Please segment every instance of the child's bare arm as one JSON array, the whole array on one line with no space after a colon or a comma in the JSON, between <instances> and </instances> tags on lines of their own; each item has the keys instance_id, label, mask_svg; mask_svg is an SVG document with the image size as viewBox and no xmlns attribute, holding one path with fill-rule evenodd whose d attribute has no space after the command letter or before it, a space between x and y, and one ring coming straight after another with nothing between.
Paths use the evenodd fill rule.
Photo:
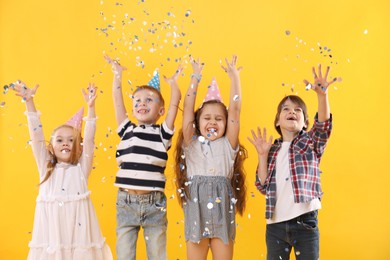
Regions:
<instances>
[{"instance_id":1,"label":"child's bare arm","mask_svg":"<svg viewBox=\"0 0 390 260\"><path fill-rule=\"evenodd\" d=\"M171 89L171 97L170 102L165 120L166 123L169 129L173 130L174 128L174 122L176 118L181 97L181 93L177 82L177 79L183 69L181 65L181 63L178 68L172 77L168 78L164 76L164 80L170 85Z\"/></svg>"},{"instance_id":2,"label":"child's bare arm","mask_svg":"<svg viewBox=\"0 0 390 260\"><path fill-rule=\"evenodd\" d=\"M222 66L222 67L228 74L231 81L230 93L228 113L228 120L226 124L226 135L229 141L233 148L237 147L239 143L238 139L240 127L240 116L242 99L241 92L241 85L239 73L243 67L237 67L237 56L233 54L232 60L225 59L226 63L226 67Z\"/></svg>"},{"instance_id":3,"label":"child's bare arm","mask_svg":"<svg viewBox=\"0 0 390 260\"><path fill-rule=\"evenodd\" d=\"M112 85L113 96L114 108L116 116L116 120L118 125L122 123L127 117L127 114L126 109L124 103L122 89L122 72L127 69L125 68L127 67L122 66L115 60L114 60L107 55L103 56L107 62L112 65L112 70L114 75L113 80L113 87Z\"/></svg>"},{"instance_id":4,"label":"child's bare arm","mask_svg":"<svg viewBox=\"0 0 390 260\"><path fill-rule=\"evenodd\" d=\"M184 99L183 112L183 123L182 121L183 141L185 146L189 145L195 132L195 128L193 126L195 118L194 117L194 109L196 98L198 86L201 78L201 74L204 64L200 62L200 59L194 60L191 56L191 60L190 62L192 66L193 72L191 76L190 84L188 88Z\"/></svg>"}]
</instances>

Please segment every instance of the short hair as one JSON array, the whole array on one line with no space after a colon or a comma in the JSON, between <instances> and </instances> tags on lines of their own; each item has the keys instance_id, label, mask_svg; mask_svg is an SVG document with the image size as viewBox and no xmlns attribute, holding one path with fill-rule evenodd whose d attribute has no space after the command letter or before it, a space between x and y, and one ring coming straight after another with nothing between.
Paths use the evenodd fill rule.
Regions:
<instances>
[{"instance_id":1,"label":"short hair","mask_svg":"<svg viewBox=\"0 0 390 260\"><path fill-rule=\"evenodd\" d=\"M285 96L280 102L277 108L277 111L274 122L274 126L277 132L282 136L282 133L279 125L278 127L277 124L279 120L280 114L282 110L284 103L288 100L289 100L293 103L299 105L302 109L304 116L305 123L306 127L303 127L303 130L306 130L309 124L308 113L307 108L305 103L299 96L293 95L287 95L289 96Z\"/></svg>"}]
</instances>

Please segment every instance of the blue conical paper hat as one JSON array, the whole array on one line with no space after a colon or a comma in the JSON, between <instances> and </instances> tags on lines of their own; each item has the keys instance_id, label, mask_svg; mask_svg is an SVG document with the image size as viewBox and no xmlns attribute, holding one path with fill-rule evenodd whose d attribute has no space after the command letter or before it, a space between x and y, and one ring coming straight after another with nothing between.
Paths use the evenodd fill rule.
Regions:
<instances>
[{"instance_id":1,"label":"blue conical paper hat","mask_svg":"<svg viewBox=\"0 0 390 260\"><path fill-rule=\"evenodd\" d=\"M153 77L152 78L148 83L149 86L153 87L159 91L160 91L160 79L158 70L156 69L153 74Z\"/></svg>"}]
</instances>

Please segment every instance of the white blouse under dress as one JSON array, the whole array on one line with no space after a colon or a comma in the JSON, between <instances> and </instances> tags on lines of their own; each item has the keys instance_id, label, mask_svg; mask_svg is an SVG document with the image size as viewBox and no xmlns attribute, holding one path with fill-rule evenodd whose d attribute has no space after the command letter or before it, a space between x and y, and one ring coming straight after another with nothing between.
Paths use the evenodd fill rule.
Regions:
<instances>
[{"instance_id":1,"label":"white blouse under dress","mask_svg":"<svg viewBox=\"0 0 390 260\"><path fill-rule=\"evenodd\" d=\"M80 159L78 165L73 165L65 163L58 163L48 180L39 186L39 193L36 201L36 205L32 238L29 244L30 249L28 259L37 259L58 260L62 259L85 260L89 260L112 259L112 254L102 235L97 218L90 196L90 192L88 189L88 178L92 168L93 155L94 149L94 137L96 128L95 119L86 120L84 132L83 151ZM50 158L46 145L39 117L39 113L31 112L27 112L28 122L33 152L38 168L40 176L40 181L42 181L46 173L46 168L47 162Z\"/></svg>"}]
</instances>

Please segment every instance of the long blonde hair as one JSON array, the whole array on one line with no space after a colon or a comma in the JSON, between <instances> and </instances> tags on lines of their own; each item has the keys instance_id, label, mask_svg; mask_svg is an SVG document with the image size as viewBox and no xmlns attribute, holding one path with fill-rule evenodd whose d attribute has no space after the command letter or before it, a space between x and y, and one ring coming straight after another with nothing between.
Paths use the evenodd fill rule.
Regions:
<instances>
[{"instance_id":1,"label":"long blonde hair","mask_svg":"<svg viewBox=\"0 0 390 260\"><path fill-rule=\"evenodd\" d=\"M62 128L68 128L73 130L73 144L71 153L70 158L70 164L74 165L78 163L82 152L82 144L83 140L80 131L72 126L68 125L61 125L53 130L47 149L51 157L49 161L47 163L47 170L44 179L38 184L40 185L47 181L51 175L57 163L57 159L55 155L52 143L53 141L53 137L58 130Z\"/></svg>"},{"instance_id":2,"label":"long blonde hair","mask_svg":"<svg viewBox=\"0 0 390 260\"><path fill-rule=\"evenodd\" d=\"M241 215L244 213L246 204L246 195L247 189L245 184L246 174L243 165L244 160L248 157L247 151L243 145L239 144L239 150L237 155L235 159L233 170L233 176L231 180L231 184L233 189L234 195L237 200L235 205L238 213ZM183 145L183 130L179 130L176 146L174 154L175 158L175 167L176 183L177 189L186 194L186 196L183 196L183 193L178 192L178 199L181 206L186 202L186 197L189 198L189 193L188 188L186 184L188 182L187 175L186 166L186 162L182 145ZM195 135L200 136L201 134L199 128L199 119L203 109L207 104L221 104L224 108L226 119L228 116L226 106L221 102L212 100L204 103L202 105L199 109L195 111L195 119L194 123L195 129Z\"/></svg>"}]
</instances>

